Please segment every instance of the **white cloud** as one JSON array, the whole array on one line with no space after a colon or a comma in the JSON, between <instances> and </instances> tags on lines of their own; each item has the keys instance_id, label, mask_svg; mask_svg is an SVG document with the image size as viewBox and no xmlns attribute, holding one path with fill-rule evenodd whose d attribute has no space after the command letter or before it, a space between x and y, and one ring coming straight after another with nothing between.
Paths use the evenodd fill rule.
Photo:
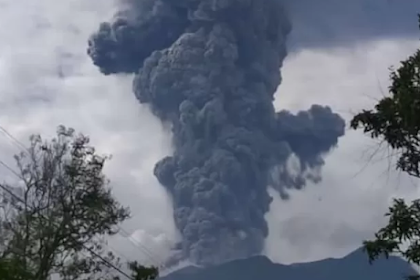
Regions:
<instances>
[{"instance_id":1,"label":"white cloud","mask_svg":"<svg viewBox=\"0 0 420 280\"><path fill-rule=\"evenodd\" d=\"M288 202L282 201L273 193L276 199L272 206L272 210L267 216L270 226L270 235L267 241L267 253L273 260L284 262L308 261L333 256L341 256L360 246L362 240L370 237L384 222L383 216L392 197L397 196L413 198L418 196L419 182L395 171L389 158L390 151L384 146L375 153L379 145L358 132L348 130L346 136L342 138L337 149L327 157L326 165L323 169L323 181L317 185L309 185L305 191L295 191ZM414 51L419 44L417 40L383 40L372 42L367 42L350 49L343 48L324 51L305 50L289 57L283 69L284 82L279 88L275 104L278 109L288 109L294 111L305 109L315 103L329 105L348 120L357 112L364 108L370 109L386 92L389 84L389 66L393 65L398 66L400 60L404 59Z\"/></svg>"},{"instance_id":2,"label":"white cloud","mask_svg":"<svg viewBox=\"0 0 420 280\"><path fill-rule=\"evenodd\" d=\"M317 48L322 49L343 46L347 47L355 45L362 42L387 38L409 38L418 35L417 22L417 14L420 10L420 2L413 0L354 0L350 1L334 0L283 0L289 8L293 25L293 32L289 40L289 44L298 49L305 48Z\"/></svg>"},{"instance_id":3,"label":"white cloud","mask_svg":"<svg viewBox=\"0 0 420 280\"><path fill-rule=\"evenodd\" d=\"M92 143L100 153L114 155L105 170L112 183L116 195L122 203L130 207L133 218L122 226L130 233L147 231L148 238L139 240L145 243L155 239L159 244L161 236L166 236L171 241L175 239L176 233L173 221L170 200L153 175L153 166L161 158L170 153L170 141L169 134L144 106L140 106L131 91L132 77L116 76L102 76L92 64L86 53L88 37L98 26L101 21L108 20L115 10L113 2L109 0L101 0L100 6L95 0L77 0L59 1L53 0L19 1L0 0L0 39L0 125L21 141L27 143L27 137L33 133L40 133L47 138L52 137L58 124L64 124L90 136ZM18 151L4 135L0 135L0 159L13 166L12 154ZM0 168L1 175L6 174L6 180L14 179L10 173ZM130 257L142 258L145 254L140 250ZM110 246L119 247L118 239ZM119 241L127 239L121 237Z\"/></svg>"}]
</instances>

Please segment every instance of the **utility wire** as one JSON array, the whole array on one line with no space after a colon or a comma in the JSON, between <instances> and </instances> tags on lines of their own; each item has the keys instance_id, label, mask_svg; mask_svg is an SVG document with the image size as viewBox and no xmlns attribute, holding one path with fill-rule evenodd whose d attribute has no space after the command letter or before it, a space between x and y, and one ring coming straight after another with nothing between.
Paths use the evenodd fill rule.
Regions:
<instances>
[{"instance_id":1,"label":"utility wire","mask_svg":"<svg viewBox=\"0 0 420 280\"><path fill-rule=\"evenodd\" d=\"M141 254L146 255L146 257L150 260L158 266L164 262L163 260L157 260L152 252L145 246L140 243L135 241L131 238L130 239L130 234L124 229L123 228L118 226L119 229L124 232L127 236L125 236L120 233L117 233L124 238L128 239L130 243L131 243L143 253ZM2 132L5 136L11 140L16 147L26 153L28 153L28 150L26 146L9 132L8 133L7 129L0 125L0 132ZM2 165L17 176L21 176L19 174L15 172L12 168L8 167L5 163L0 160L0 164Z\"/></svg>"},{"instance_id":2,"label":"utility wire","mask_svg":"<svg viewBox=\"0 0 420 280\"><path fill-rule=\"evenodd\" d=\"M113 264L108 261L98 254L92 249L83 244L82 243L82 247L99 259L106 265L109 267L114 269L124 276L128 279L132 280L136 280L134 278L130 276L119 268L117 267ZM14 193L9 189L2 184L0 184L0 188L6 192L17 200L23 203L25 203L23 199ZM20 175L9 166L3 161L0 158L0 164L19 179L22 179ZM23 147L25 146L10 134L4 128L0 126L0 131L7 135L16 142L20 144L20 148L24 150L26 153L26 148ZM41 215L40 217L44 219L48 220L47 218ZM78 241L70 236L68 237L72 239L76 242Z\"/></svg>"},{"instance_id":3,"label":"utility wire","mask_svg":"<svg viewBox=\"0 0 420 280\"><path fill-rule=\"evenodd\" d=\"M22 150L26 152L27 150L27 149L23 143L22 143L10 133L3 127L0 124L0 131L7 137L11 139L13 143L17 148Z\"/></svg>"},{"instance_id":4,"label":"utility wire","mask_svg":"<svg viewBox=\"0 0 420 280\"><path fill-rule=\"evenodd\" d=\"M126 236L120 235L122 236L128 240L145 255L150 259L156 264L160 267L163 262L163 260L158 260L154 257L157 257L144 245L130 237L130 235L124 228L120 227L117 227L121 230L120 231L124 232Z\"/></svg>"},{"instance_id":5,"label":"utility wire","mask_svg":"<svg viewBox=\"0 0 420 280\"><path fill-rule=\"evenodd\" d=\"M20 179L21 179L20 175L5 163L4 161L0 160L0 165L2 165L4 167L10 172L16 176Z\"/></svg>"},{"instance_id":6,"label":"utility wire","mask_svg":"<svg viewBox=\"0 0 420 280\"><path fill-rule=\"evenodd\" d=\"M130 243L131 243L143 253L148 258L160 268L164 268L163 261L159 256L159 260L156 259L154 255L147 247L136 241L131 238L129 233L123 228L119 226L117 226L120 230L120 231L124 232L127 236L125 236L120 233L117 233L124 238L128 239ZM26 153L28 153L28 150L24 144L15 137L2 126L0 124L0 131L8 138L9 138L16 147ZM18 178L21 179L19 174L0 159L0 164L4 167ZM125 257L128 261L127 257L113 248L110 249L114 250L118 254L123 257ZM126 277L130 276L125 275Z\"/></svg>"},{"instance_id":7,"label":"utility wire","mask_svg":"<svg viewBox=\"0 0 420 280\"><path fill-rule=\"evenodd\" d=\"M126 277L131 280L136 280L130 276L120 269L108 261L98 254L92 249L83 244L82 243L82 247L88 251L93 255L98 258L105 264L109 267L113 268L114 269ZM23 199L22 198L18 196L2 184L0 184L0 188L2 189L19 201L23 203L25 203ZM6 167L9 171L14 170L11 168L6 164L0 160L1 164ZM16 172L12 171L13 174L17 175L18 179L22 179L21 178ZM73 241L77 242L78 241L70 236L68 237L74 240ZM47 218L41 215L39 216L42 218L48 220Z\"/></svg>"}]
</instances>

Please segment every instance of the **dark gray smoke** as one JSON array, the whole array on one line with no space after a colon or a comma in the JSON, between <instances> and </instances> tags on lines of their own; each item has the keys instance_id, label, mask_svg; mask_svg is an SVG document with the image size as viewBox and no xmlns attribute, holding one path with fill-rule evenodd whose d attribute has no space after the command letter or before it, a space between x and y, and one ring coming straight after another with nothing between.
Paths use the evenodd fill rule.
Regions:
<instances>
[{"instance_id":1,"label":"dark gray smoke","mask_svg":"<svg viewBox=\"0 0 420 280\"><path fill-rule=\"evenodd\" d=\"M214 264L261 253L268 233L268 227L264 216L268 212L272 199L268 193L268 186L273 186L285 199L289 188L303 188L307 180L320 181L319 174L315 173L324 163L321 157L337 144L338 138L344 134L344 121L327 107L315 105L306 111L293 115L286 111L276 113L272 103L274 94L280 82L280 68L286 55L286 37L292 28L279 0L133 0L126 10L119 13L113 22L101 24L98 32L90 38L88 52L103 74L118 73L135 73L133 88L135 95L141 103L149 104L154 114L164 121L172 124L174 154L157 162L154 172L159 181L169 192L173 199L175 223L182 235L181 251L183 257L202 265ZM291 171L288 163L293 154L299 161L299 167Z\"/></svg>"}]
</instances>

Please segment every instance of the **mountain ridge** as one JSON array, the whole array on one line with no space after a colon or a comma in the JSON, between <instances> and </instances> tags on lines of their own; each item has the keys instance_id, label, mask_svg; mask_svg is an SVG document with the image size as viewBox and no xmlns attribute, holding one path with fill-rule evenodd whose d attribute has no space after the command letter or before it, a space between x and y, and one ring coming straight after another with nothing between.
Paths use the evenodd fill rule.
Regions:
<instances>
[{"instance_id":1,"label":"mountain ridge","mask_svg":"<svg viewBox=\"0 0 420 280\"><path fill-rule=\"evenodd\" d=\"M287 265L274 263L265 256L257 256L246 259L236 260L219 265L205 268L195 267L187 267L160 278L162 280L254 280L258 279L265 280L275 280L279 279L290 280L334 280L338 278L341 280L403 280L408 276L418 274L410 264L398 257L391 256L388 260L382 258L370 265L367 255L361 248L354 251L342 258L329 258L317 261L304 263L298 263Z\"/></svg>"}]
</instances>

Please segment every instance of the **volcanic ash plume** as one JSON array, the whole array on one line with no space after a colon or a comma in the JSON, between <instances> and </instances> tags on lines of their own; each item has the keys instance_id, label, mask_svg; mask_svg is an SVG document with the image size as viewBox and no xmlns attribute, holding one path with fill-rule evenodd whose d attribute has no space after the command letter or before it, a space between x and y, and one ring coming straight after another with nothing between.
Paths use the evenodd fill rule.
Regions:
<instances>
[{"instance_id":1,"label":"volcanic ash plume","mask_svg":"<svg viewBox=\"0 0 420 280\"><path fill-rule=\"evenodd\" d=\"M111 23L103 23L90 40L88 52L94 62L104 74L121 73L135 73L133 89L138 101L148 104L155 115L172 126L174 154L157 162L154 172L159 181L168 191L173 199L175 223L183 238L179 246L183 257L202 265L210 265L261 253L268 233L268 227L264 217L268 210L272 199L267 190L269 186L278 190L282 197L287 198L287 189L304 187L308 179L317 182L320 178L313 173L323 165L322 156L337 144L338 138L344 134L344 121L327 107L315 105L308 110L294 115L286 111L276 113L272 103L274 94L280 82L280 68L286 55L285 41L291 27L279 0L131 0L124 11L119 12ZM292 157L300 164L291 172L289 163Z\"/></svg>"}]
</instances>

